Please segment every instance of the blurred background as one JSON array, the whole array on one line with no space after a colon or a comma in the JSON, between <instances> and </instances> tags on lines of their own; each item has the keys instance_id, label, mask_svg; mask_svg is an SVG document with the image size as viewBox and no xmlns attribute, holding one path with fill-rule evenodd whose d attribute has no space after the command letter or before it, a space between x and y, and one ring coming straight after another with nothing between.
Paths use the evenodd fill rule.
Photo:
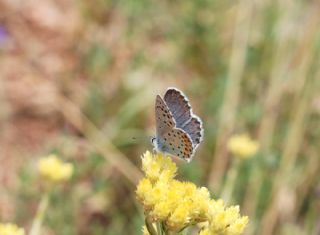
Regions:
<instances>
[{"instance_id":1,"label":"blurred background","mask_svg":"<svg viewBox=\"0 0 320 235\"><path fill-rule=\"evenodd\" d=\"M50 205L44 220L43 234L61 235L86 234L141 234L141 227L144 222L143 212L135 197L135 187L142 175L140 168L140 156L147 150L153 150L148 137L155 134L154 102L157 94L163 95L167 87L174 86L184 91L190 100L194 110L204 121L205 137L190 165L179 161L179 178L209 188L214 198L221 197L227 177L234 165L234 158L227 148L228 139L235 134L246 133L259 143L259 151L251 158L239 162L236 166L237 175L230 203L240 205L241 214L250 216L250 223L245 234L320 234L320 55L320 5L318 1L262 0L223 1L219 0L175 1L50 0L0 0L0 221L14 222L28 230L37 209L42 190L36 171L36 163L41 157L54 153L74 164L75 170L72 180L54 190L50 196Z\"/></svg>"}]
</instances>

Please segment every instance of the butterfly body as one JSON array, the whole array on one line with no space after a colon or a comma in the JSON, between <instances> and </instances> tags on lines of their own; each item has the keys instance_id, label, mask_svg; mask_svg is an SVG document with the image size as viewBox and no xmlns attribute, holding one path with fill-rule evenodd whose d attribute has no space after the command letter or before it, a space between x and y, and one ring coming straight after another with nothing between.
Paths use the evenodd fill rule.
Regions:
<instances>
[{"instance_id":1,"label":"butterfly body","mask_svg":"<svg viewBox=\"0 0 320 235\"><path fill-rule=\"evenodd\" d=\"M168 88L163 99L159 94L156 98L155 112L156 118L156 137L151 140L154 146L157 151L176 156L186 160L187 162L191 161L195 151L203 138L203 132L202 123L199 117L193 114L191 107L187 98L182 92L175 88Z\"/></svg>"}]
</instances>

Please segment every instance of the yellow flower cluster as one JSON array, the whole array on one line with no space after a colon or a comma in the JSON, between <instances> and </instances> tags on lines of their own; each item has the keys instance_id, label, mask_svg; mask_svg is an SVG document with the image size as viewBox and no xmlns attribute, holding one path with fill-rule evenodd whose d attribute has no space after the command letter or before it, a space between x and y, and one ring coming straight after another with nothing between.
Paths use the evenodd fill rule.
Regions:
<instances>
[{"instance_id":1,"label":"yellow flower cluster","mask_svg":"<svg viewBox=\"0 0 320 235\"><path fill-rule=\"evenodd\" d=\"M25 233L23 228L19 228L17 225L9 223L0 223L0 235L24 235Z\"/></svg>"},{"instance_id":2,"label":"yellow flower cluster","mask_svg":"<svg viewBox=\"0 0 320 235\"><path fill-rule=\"evenodd\" d=\"M56 155L51 154L51 155L41 159L38 163L38 170L41 176L45 179L51 182L56 183L67 180L72 176L73 170L73 165L69 163L65 163L58 159Z\"/></svg>"},{"instance_id":3,"label":"yellow flower cluster","mask_svg":"<svg viewBox=\"0 0 320 235\"><path fill-rule=\"evenodd\" d=\"M143 204L146 216L153 222L160 222L170 231L179 231L189 226L204 222L208 223L200 232L200 234L210 234L233 235L241 234L248 221L248 217L240 217L238 207L225 208L221 200L216 201L210 198L210 194L207 188L203 187L198 187L190 182L182 182L174 179L177 170L176 166L169 157L159 154L154 155L147 151L142 158L142 168L146 177L139 182L136 192L138 200Z\"/></svg>"},{"instance_id":4,"label":"yellow flower cluster","mask_svg":"<svg viewBox=\"0 0 320 235\"><path fill-rule=\"evenodd\" d=\"M241 217L239 213L239 206L233 206L225 208L224 203L221 199L216 201L211 200L209 204L209 208L208 222L200 232L199 235L213 235L217 234L236 235L241 234L248 222L248 217L244 216Z\"/></svg>"},{"instance_id":5,"label":"yellow flower cluster","mask_svg":"<svg viewBox=\"0 0 320 235\"><path fill-rule=\"evenodd\" d=\"M244 134L240 134L242 135L236 135L232 136L228 142L228 148L231 153L235 156L239 157L243 159L248 158L256 154L259 148L259 145L257 141L251 139L248 135Z\"/></svg>"}]
</instances>

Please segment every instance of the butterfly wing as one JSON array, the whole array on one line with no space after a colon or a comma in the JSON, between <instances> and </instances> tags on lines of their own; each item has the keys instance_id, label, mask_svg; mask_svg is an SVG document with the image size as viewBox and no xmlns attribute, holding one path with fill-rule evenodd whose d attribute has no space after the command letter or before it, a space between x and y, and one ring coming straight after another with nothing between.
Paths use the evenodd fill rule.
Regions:
<instances>
[{"instance_id":1,"label":"butterfly wing","mask_svg":"<svg viewBox=\"0 0 320 235\"><path fill-rule=\"evenodd\" d=\"M191 108L186 98L181 91L178 90L174 88L169 88L166 92L164 96L164 100L172 114L176 122L178 128L180 128L187 122L191 119Z\"/></svg>"},{"instance_id":2,"label":"butterfly wing","mask_svg":"<svg viewBox=\"0 0 320 235\"><path fill-rule=\"evenodd\" d=\"M165 133L169 131L175 127L175 122L171 113L169 109L163 100L159 95L157 95L156 100L155 108L156 126L156 135L158 139L162 137Z\"/></svg>"},{"instance_id":3,"label":"butterfly wing","mask_svg":"<svg viewBox=\"0 0 320 235\"><path fill-rule=\"evenodd\" d=\"M194 151L193 144L192 146L192 141L186 132L180 129L172 129L172 130L164 134L160 144L162 145L162 147L166 153L179 157L189 162L192 158Z\"/></svg>"},{"instance_id":4,"label":"butterfly wing","mask_svg":"<svg viewBox=\"0 0 320 235\"><path fill-rule=\"evenodd\" d=\"M172 114L163 99L158 95L156 98L155 112L156 118L156 142L155 146L157 150L166 153L182 158L188 161L190 161L194 152L193 149L192 141L187 133L181 129L177 129L175 121Z\"/></svg>"},{"instance_id":5,"label":"butterfly wing","mask_svg":"<svg viewBox=\"0 0 320 235\"><path fill-rule=\"evenodd\" d=\"M176 122L176 127L181 129L185 131L190 137L192 142L195 149L203 139L203 133L202 122L200 118L192 113L192 109L185 95L180 91L174 88L169 88L165 94L164 99Z\"/></svg>"},{"instance_id":6,"label":"butterfly wing","mask_svg":"<svg viewBox=\"0 0 320 235\"><path fill-rule=\"evenodd\" d=\"M203 138L203 131L201 119L194 115L193 116L182 128L190 137L195 148L199 145Z\"/></svg>"}]
</instances>

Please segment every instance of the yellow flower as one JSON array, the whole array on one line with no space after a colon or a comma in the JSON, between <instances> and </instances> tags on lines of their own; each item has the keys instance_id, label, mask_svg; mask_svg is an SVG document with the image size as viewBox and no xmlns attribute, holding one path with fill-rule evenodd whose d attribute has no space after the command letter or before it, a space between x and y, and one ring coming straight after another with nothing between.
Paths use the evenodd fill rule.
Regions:
<instances>
[{"instance_id":1,"label":"yellow flower","mask_svg":"<svg viewBox=\"0 0 320 235\"><path fill-rule=\"evenodd\" d=\"M165 221L171 212L172 211L171 206L170 204L164 201L161 201L156 204L155 204L153 209L150 215L156 221L160 220L161 221Z\"/></svg>"},{"instance_id":2,"label":"yellow flower","mask_svg":"<svg viewBox=\"0 0 320 235\"><path fill-rule=\"evenodd\" d=\"M241 158L247 158L252 156L257 153L259 146L258 142L254 140L251 139L248 135L244 134L240 135L236 135L232 136L228 142L228 148L229 150L232 154Z\"/></svg>"},{"instance_id":3,"label":"yellow flower","mask_svg":"<svg viewBox=\"0 0 320 235\"><path fill-rule=\"evenodd\" d=\"M202 188L197 188L195 193L191 196L193 209L192 207L191 213L192 217L197 221L201 221L205 220L206 217L207 219L208 213L209 203L210 199L210 195L208 189L204 187L200 187Z\"/></svg>"},{"instance_id":4,"label":"yellow flower","mask_svg":"<svg viewBox=\"0 0 320 235\"><path fill-rule=\"evenodd\" d=\"M155 181L159 179L159 177L162 177L168 180L172 179L175 175L177 170L176 166L171 160L169 157L166 157L161 154L155 155L156 156L153 155L148 151L143 155L142 160L142 169L144 172L147 178L148 178L152 181Z\"/></svg>"},{"instance_id":5,"label":"yellow flower","mask_svg":"<svg viewBox=\"0 0 320 235\"><path fill-rule=\"evenodd\" d=\"M19 228L17 225L9 223L0 223L0 235L24 235L25 233L23 228Z\"/></svg>"},{"instance_id":6,"label":"yellow flower","mask_svg":"<svg viewBox=\"0 0 320 235\"><path fill-rule=\"evenodd\" d=\"M206 228L201 230L200 231L198 235L209 235L209 230Z\"/></svg>"},{"instance_id":7,"label":"yellow flower","mask_svg":"<svg viewBox=\"0 0 320 235\"><path fill-rule=\"evenodd\" d=\"M241 217L239 213L239 206L234 206L226 208L222 200L211 200L209 207L209 216L208 221L209 219L208 230L209 234L233 235L238 235L242 234L244 229L248 222L248 217L244 216Z\"/></svg>"},{"instance_id":8,"label":"yellow flower","mask_svg":"<svg viewBox=\"0 0 320 235\"><path fill-rule=\"evenodd\" d=\"M228 226L228 233L231 235L236 235L241 234L244 230L249 221L248 217L246 216L242 216L244 217L237 218L230 226L229 228Z\"/></svg>"},{"instance_id":9,"label":"yellow flower","mask_svg":"<svg viewBox=\"0 0 320 235\"><path fill-rule=\"evenodd\" d=\"M149 179L147 178L143 178L139 183L137 187L136 193L138 198L144 205L144 206L148 208L149 207L153 205L153 202L150 202L149 198L152 191L152 187L153 187Z\"/></svg>"},{"instance_id":10,"label":"yellow flower","mask_svg":"<svg viewBox=\"0 0 320 235\"><path fill-rule=\"evenodd\" d=\"M215 234L228 235L240 235L248 222L248 218L239 216L239 206L225 208L223 200L214 200L210 199L210 193L206 187L198 187L194 184L190 182L182 182L174 179L177 169L175 163L169 158L161 154L154 155L147 151L142 158L142 167L146 177L141 180L138 185L136 191L137 197L142 204L146 215L148 219L152 223L161 223L167 231L179 231L189 226L197 224L202 224L199 234L204 235L211 235Z\"/></svg>"},{"instance_id":11,"label":"yellow flower","mask_svg":"<svg viewBox=\"0 0 320 235\"><path fill-rule=\"evenodd\" d=\"M72 176L73 170L73 165L69 163L65 163L58 159L56 155L52 154L48 156L39 160L38 165L38 170L41 176L45 179L51 182L59 182L67 180Z\"/></svg>"},{"instance_id":12,"label":"yellow flower","mask_svg":"<svg viewBox=\"0 0 320 235\"><path fill-rule=\"evenodd\" d=\"M189 215L190 215L191 211L190 208L190 204L186 202L180 204L172 213L170 217L168 219L166 223L168 226L168 228L174 231L179 231L189 223L191 219Z\"/></svg>"}]
</instances>

